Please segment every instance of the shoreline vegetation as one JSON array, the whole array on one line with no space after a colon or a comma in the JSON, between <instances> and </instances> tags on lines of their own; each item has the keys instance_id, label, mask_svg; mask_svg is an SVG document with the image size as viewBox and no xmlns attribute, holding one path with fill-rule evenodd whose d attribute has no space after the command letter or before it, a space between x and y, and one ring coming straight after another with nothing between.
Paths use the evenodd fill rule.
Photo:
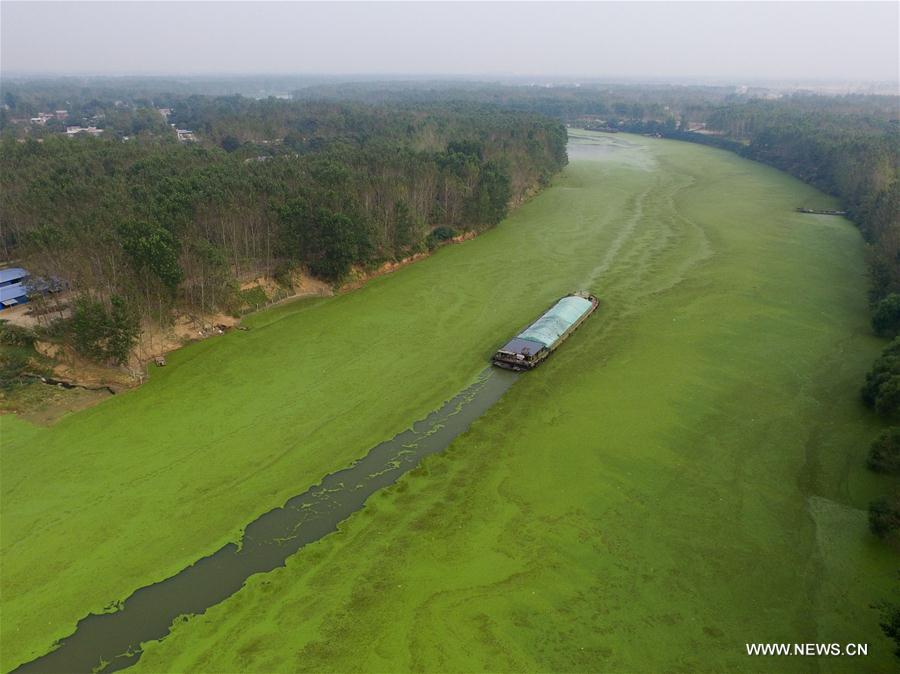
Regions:
<instances>
[{"instance_id":1,"label":"shoreline vegetation","mask_svg":"<svg viewBox=\"0 0 900 674\"><path fill-rule=\"evenodd\" d=\"M315 295L358 286L366 279L409 263L448 243L458 242L490 227L548 183L566 162L566 132L561 123L535 115L469 106L419 108L256 101L241 98L209 99L195 96L180 100L176 108L136 108L130 116L134 136L68 138L54 133L19 138L4 109L4 134L0 142L2 255L26 267L36 278L51 279L65 291L35 298L25 311L38 314L30 332L7 325L0 337L9 347L38 343L42 351L29 359L20 351L2 353L7 391L39 369L51 366L54 354L66 362L55 367L74 381L97 378L103 365L115 386L142 382L144 366L189 339L219 334L231 328L241 314L297 294L310 280ZM197 128L198 142L181 143L168 136L167 120ZM78 113L111 118L116 110L92 103Z\"/></svg>"},{"instance_id":2,"label":"shoreline vegetation","mask_svg":"<svg viewBox=\"0 0 900 674\"><path fill-rule=\"evenodd\" d=\"M24 348L28 364L11 375L24 385L0 392L0 414L18 414L28 421L41 425L56 423L67 413L84 409L108 397L142 385L147 381L147 368L152 364L165 366L167 356L196 342L220 336L233 329L247 330L242 321L258 313L296 302L356 291L371 281L429 257L439 248L468 241L479 235L471 230L449 238L430 250L416 253L400 260L384 263L372 270L353 268L340 285L329 285L298 271L292 274L290 291L261 278L242 286L242 292L250 291L260 302L239 316L218 313L202 316L173 313L168 327L145 322L125 366L102 365L82 357L76 350L56 341L42 341L27 330L20 330L15 322L0 322L0 345ZM271 289L274 284L275 292L259 294L258 289Z\"/></svg>"}]
</instances>

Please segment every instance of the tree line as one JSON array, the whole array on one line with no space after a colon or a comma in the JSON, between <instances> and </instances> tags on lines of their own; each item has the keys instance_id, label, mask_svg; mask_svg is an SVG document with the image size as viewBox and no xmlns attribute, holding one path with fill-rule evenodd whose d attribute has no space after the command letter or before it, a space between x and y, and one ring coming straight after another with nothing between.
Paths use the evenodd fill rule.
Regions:
<instances>
[{"instance_id":1,"label":"tree line","mask_svg":"<svg viewBox=\"0 0 900 674\"><path fill-rule=\"evenodd\" d=\"M483 229L499 222L510 207L547 182L566 162L566 132L560 123L538 116L465 105L447 109L351 106L190 97L174 109L197 130L201 143L180 144L170 134L149 132L126 141L117 136L76 138L47 134L39 139L7 133L0 142L0 251L6 260L15 259L37 276L64 282L75 296L72 340L82 353L98 359L125 360L137 315L165 323L175 308L190 312L233 311L239 300L239 280L261 276L284 279L297 267L329 282L340 282L354 266L366 269L428 249L462 231Z\"/></svg>"}]
</instances>

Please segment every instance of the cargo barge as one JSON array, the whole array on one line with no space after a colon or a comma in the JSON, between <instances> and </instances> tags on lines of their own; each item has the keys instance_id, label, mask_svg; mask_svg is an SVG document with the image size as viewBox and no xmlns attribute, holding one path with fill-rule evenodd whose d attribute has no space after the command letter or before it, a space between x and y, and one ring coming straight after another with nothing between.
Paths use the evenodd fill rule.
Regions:
<instances>
[{"instance_id":1,"label":"cargo barge","mask_svg":"<svg viewBox=\"0 0 900 674\"><path fill-rule=\"evenodd\" d=\"M492 363L499 367L519 371L533 369L549 356L596 309L599 303L598 299L583 290L563 297L542 315L496 352L492 358Z\"/></svg>"}]
</instances>

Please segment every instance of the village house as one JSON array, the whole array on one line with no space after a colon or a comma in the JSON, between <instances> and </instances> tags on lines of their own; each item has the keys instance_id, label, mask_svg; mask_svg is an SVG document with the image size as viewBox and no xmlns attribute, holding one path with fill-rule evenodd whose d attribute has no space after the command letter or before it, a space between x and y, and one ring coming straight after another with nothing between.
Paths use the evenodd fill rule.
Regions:
<instances>
[{"instance_id":1,"label":"village house","mask_svg":"<svg viewBox=\"0 0 900 674\"><path fill-rule=\"evenodd\" d=\"M30 122L37 125L44 126L49 120L54 119L54 115L50 113L45 113L41 112L37 116L30 119Z\"/></svg>"},{"instance_id":2,"label":"village house","mask_svg":"<svg viewBox=\"0 0 900 674\"><path fill-rule=\"evenodd\" d=\"M68 126L66 129L66 133L67 137L72 137L81 133L85 133L93 136L97 136L103 133L103 129L100 129L94 126L85 127L77 126Z\"/></svg>"}]
</instances>

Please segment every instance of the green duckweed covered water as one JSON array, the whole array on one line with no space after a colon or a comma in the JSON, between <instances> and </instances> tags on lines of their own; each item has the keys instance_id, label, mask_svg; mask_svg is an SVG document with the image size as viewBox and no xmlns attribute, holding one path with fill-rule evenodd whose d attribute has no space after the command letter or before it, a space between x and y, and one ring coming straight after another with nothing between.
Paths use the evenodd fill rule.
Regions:
<instances>
[{"instance_id":1,"label":"green duckweed covered water","mask_svg":"<svg viewBox=\"0 0 900 674\"><path fill-rule=\"evenodd\" d=\"M864 507L884 487L863 468L865 449L878 427L855 399L861 376L881 346L867 331L862 241L844 219L793 213L796 204L816 201L814 190L780 173L709 148L641 138L578 133L564 176L496 229L347 295L280 307L250 320L252 328L182 349L145 386L40 431L4 417L2 452L3 671L42 653L81 617L177 571L239 533L240 527L436 408L472 381L498 346L557 298L582 287L601 298L601 309L539 369L523 377L465 436L373 500L336 533L296 553L285 568L253 578L242 591L145 650L137 671L554 670L842 670L843 659L748 659L745 641L869 642L870 655L851 664L859 671L883 671L892 657L870 604L890 596L896 559L866 532Z\"/></svg>"}]
</instances>

